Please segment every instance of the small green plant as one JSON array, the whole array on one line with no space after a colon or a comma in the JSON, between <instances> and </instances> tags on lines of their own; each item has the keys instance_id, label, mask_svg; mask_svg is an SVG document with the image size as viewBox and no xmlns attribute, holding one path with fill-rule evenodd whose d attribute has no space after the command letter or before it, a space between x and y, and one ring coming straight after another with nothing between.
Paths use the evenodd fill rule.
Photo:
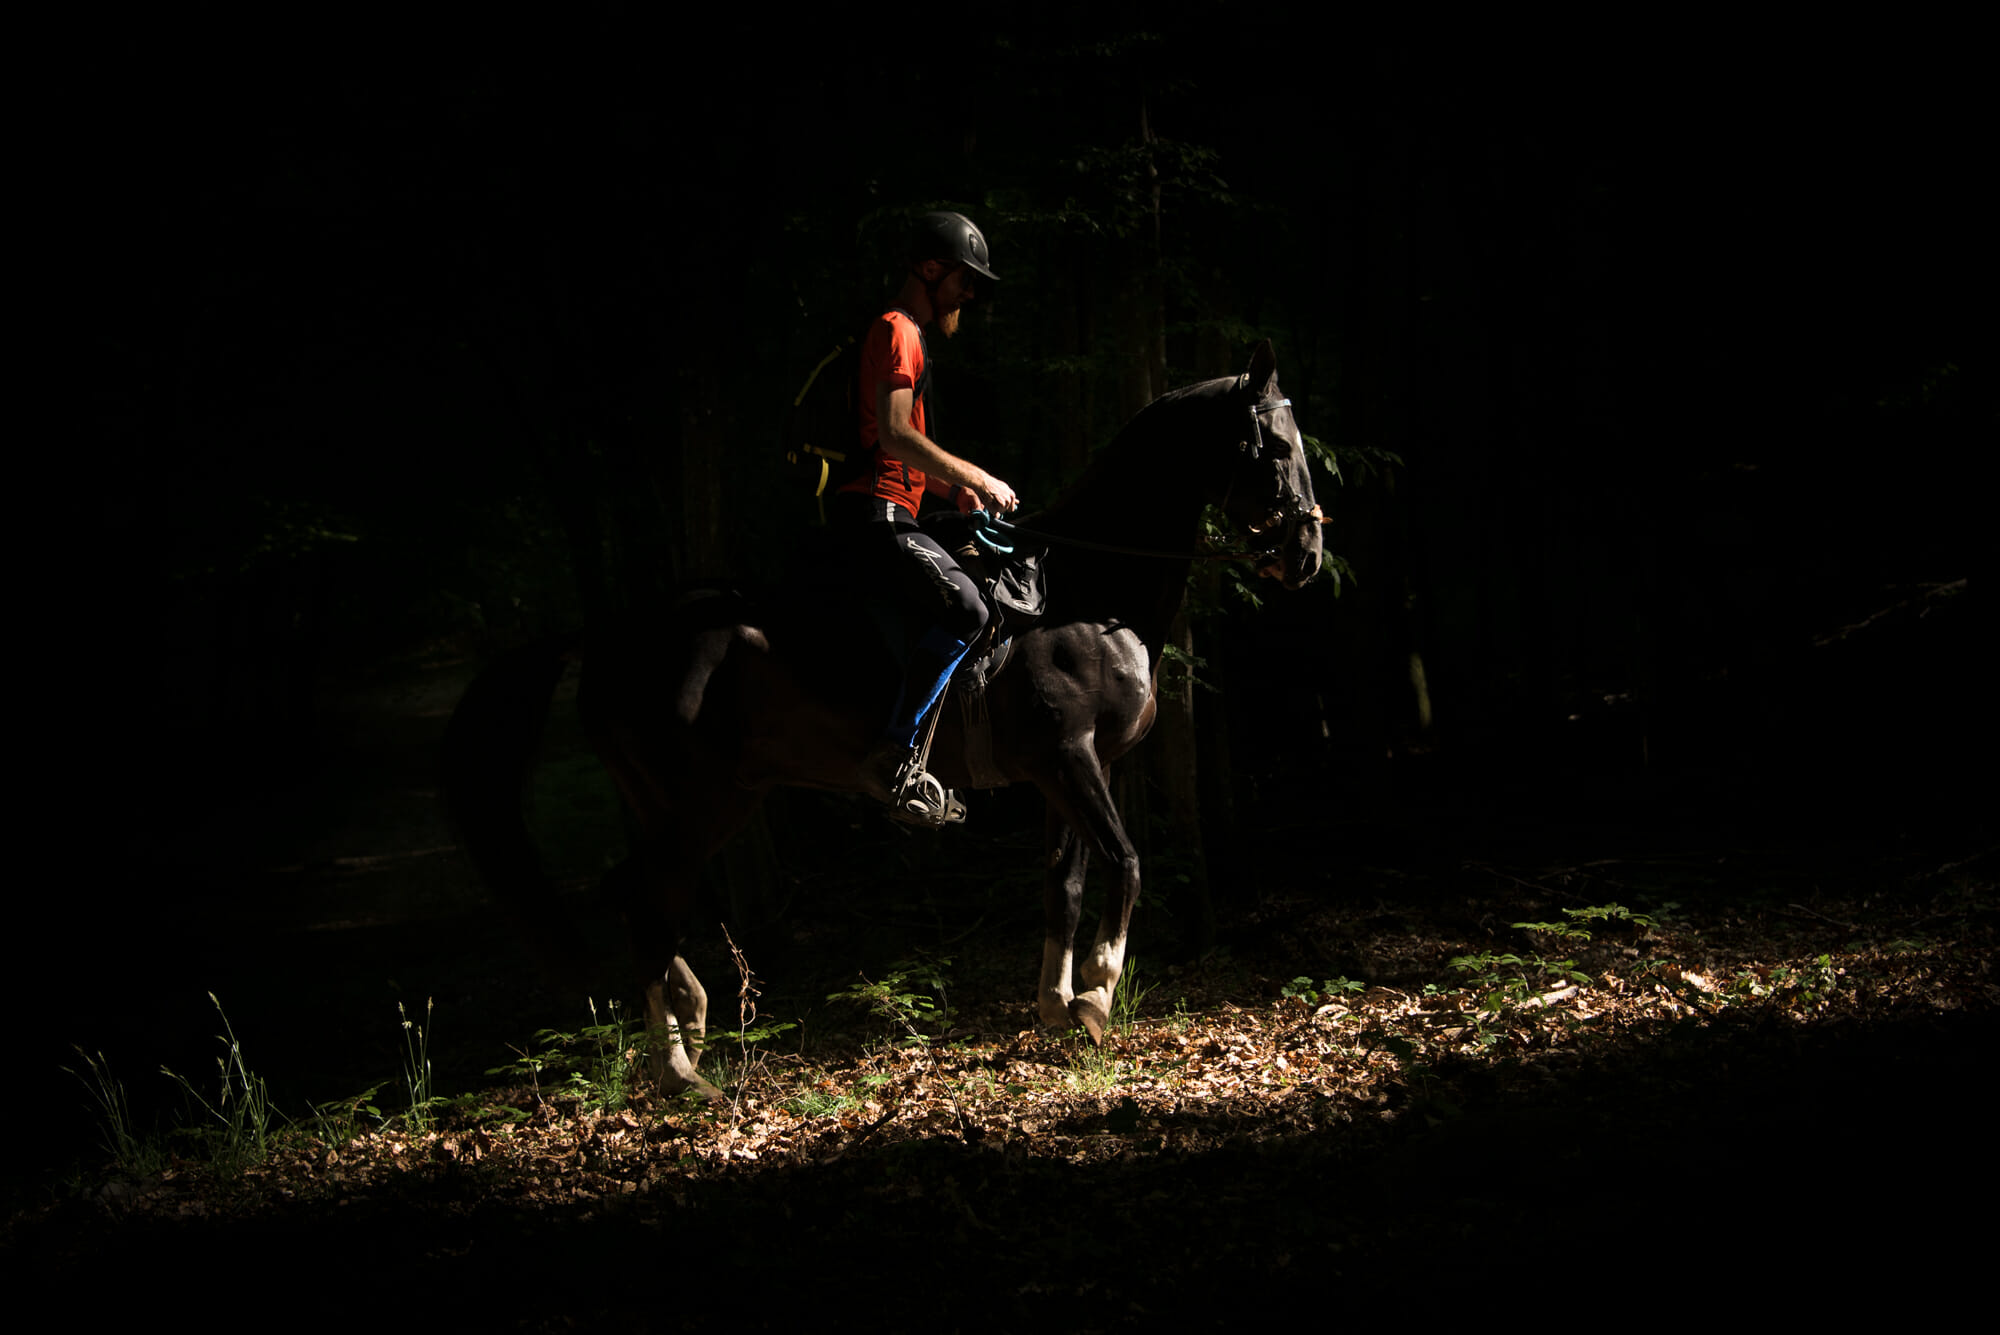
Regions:
<instances>
[{"instance_id":1,"label":"small green plant","mask_svg":"<svg viewBox=\"0 0 2000 1335\"><path fill-rule=\"evenodd\" d=\"M1618 903L1608 905L1562 910L1568 921L1563 923L1518 922L1511 925L1516 928L1563 939L1587 942L1591 940L1591 932L1584 924L1601 921L1621 921L1648 928L1656 926L1655 920L1647 915L1634 913Z\"/></svg>"},{"instance_id":2,"label":"small green plant","mask_svg":"<svg viewBox=\"0 0 2000 1335\"><path fill-rule=\"evenodd\" d=\"M1064 1039L1069 1051L1069 1067L1063 1078L1066 1084L1073 1092L1088 1095L1102 1094L1118 1086L1131 1072L1131 1062L1117 1056L1110 1048L1093 1042L1081 1031L1073 1031Z\"/></svg>"},{"instance_id":3,"label":"small green plant","mask_svg":"<svg viewBox=\"0 0 2000 1335\"><path fill-rule=\"evenodd\" d=\"M829 995L828 1001L850 1001L861 1005L905 1031L904 1046L928 1047L930 1040L923 1028L934 1016L948 1016L948 1006L942 1005L946 992L945 971L952 962L948 957L921 956L895 962L881 980L872 982L863 975L858 985Z\"/></svg>"},{"instance_id":4,"label":"small green plant","mask_svg":"<svg viewBox=\"0 0 2000 1335\"><path fill-rule=\"evenodd\" d=\"M1358 996L1366 991L1366 984L1344 976L1315 983L1310 976L1300 975L1281 987L1282 997L1299 999L1309 1006L1316 1006L1340 997Z\"/></svg>"},{"instance_id":5,"label":"small green plant","mask_svg":"<svg viewBox=\"0 0 2000 1335\"><path fill-rule=\"evenodd\" d=\"M1784 1008L1796 1006L1813 1011L1824 1009L1836 987L1840 970L1834 966L1830 954L1823 954L1803 968L1795 970L1783 964L1764 969L1741 968L1719 995L1725 1003L1735 1004L1756 1000L1768 1000Z\"/></svg>"},{"instance_id":6,"label":"small green plant","mask_svg":"<svg viewBox=\"0 0 2000 1335\"><path fill-rule=\"evenodd\" d=\"M122 1083L113 1076L101 1052L94 1054L72 1045L89 1075L68 1067L62 1068L77 1078L92 1095L99 1107L104 1148L118 1168L125 1173L144 1176L163 1167L165 1154L156 1141L138 1136L133 1129L131 1115Z\"/></svg>"},{"instance_id":7,"label":"small green plant","mask_svg":"<svg viewBox=\"0 0 2000 1335\"><path fill-rule=\"evenodd\" d=\"M1141 985L1138 959L1134 957L1126 960L1114 990L1111 1009L1112 1027L1128 1031L1133 1027L1139 1009L1152 989L1152 985Z\"/></svg>"},{"instance_id":8,"label":"small green plant","mask_svg":"<svg viewBox=\"0 0 2000 1335\"><path fill-rule=\"evenodd\" d=\"M795 1094L782 1101L779 1106L783 1107L803 1118L833 1116L857 1107L858 1103L853 1097L835 1090L815 1088Z\"/></svg>"},{"instance_id":9,"label":"small green plant","mask_svg":"<svg viewBox=\"0 0 2000 1335\"><path fill-rule=\"evenodd\" d=\"M161 1072L177 1082L183 1090L217 1125L206 1132L211 1163L222 1172L234 1172L264 1158L277 1113L271 1104L264 1080L250 1072L242 1049L214 992L208 993L221 1018L224 1032L216 1038L226 1047L225 1055L217 1058L221 1088L216 1102L207 1100L189 1079L162 1065Z\"/></svg>"},{"instance_id":10,"label":"small green plant","mask_svg":"<svg viewBox=\"0 0 2000 1335\"><path fill-rule=\"evenodd\" d=\"M312 1109L312 1132L329 1147L348 1141L360 1132L363 1117L371 1118L378 1127L387 1119L377 1101L379 1093L386 1081L380 1081L355 1095L314 1105Z\"/></svg>"},{"instance_id":11,"label":"small green plant","mask_svg":"<svg viewBox=\"0 0 2000 1335\"><path fill-rule=\"evenodd\" d=\"M427 998L425 1024L419 1025L410 1020L401 1002L397 1003L405 1043L404 1082L409 1099L408 1111L404 1117L410 1130L421 1132L432 1126L434 1108L443 1101L435 1097L432 1088L432 1068L428 1053L428 1026L435 1002Z\"/></svg>"},{"instance_id":12,"label":"small green plant","mask_svg":"<svg viewBox=\"0 0 2000 1335\"><path fill-rule=\"evenodd\" d=\"M529 1048L516 1048L517 1060L487 1070L485 1074L524 1077L530 1081L538 1102L542 1100L541 1074L567 1072L567 1077L555 1087L556 1092L578 1100L586 1106L613 1110L624 1107L631 1082L650 1041L640 1025L626 1020L621 1002L609 1001L602 1016L593 997L585 999L593 1022L573 1032L546 1028L534 1032Z\"/></svg>"},{"instance_id":13,"label":"small green plant","mask_svg":"<svg viewBox=\"0 0 2000 1335\"><path fill-rule=\"evenodd\" d=\"M1540 985L1530 981L1531 972L1546 980L1553 979L1583 985L1589 982L1588 975L1576 969L1573 959L1549 960L1537 955L1525 959L1512 953L1485 952L1452 958L1450 966L1467 974L1466 985L1478 996L1473 1015L1476 1041L1489 1048L1502 1037L1493 1025L1503 1017L1509 1007L1524 1004L1537 995Z\"/></svg>"}]
</instances>

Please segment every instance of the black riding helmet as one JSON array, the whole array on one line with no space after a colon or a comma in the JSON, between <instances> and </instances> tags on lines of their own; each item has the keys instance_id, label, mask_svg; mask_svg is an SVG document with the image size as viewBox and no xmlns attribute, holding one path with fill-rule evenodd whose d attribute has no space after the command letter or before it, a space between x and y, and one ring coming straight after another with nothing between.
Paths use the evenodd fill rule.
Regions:
<instances>
[{"instance_id":1,"label":"black riding helmet","mask_svg":"<svg viewBox=\"0 0 2000 1335\"><path fill-rule=\"evenodd\" d=\"M935 259L954 265L963 264L991 282L1000 281L990 266L990 253L985 239L979 228L963 215L953 212L934 212L924 215L916 224L912 233L910 258L916 262Z\"/></svg>"}]
</instances>

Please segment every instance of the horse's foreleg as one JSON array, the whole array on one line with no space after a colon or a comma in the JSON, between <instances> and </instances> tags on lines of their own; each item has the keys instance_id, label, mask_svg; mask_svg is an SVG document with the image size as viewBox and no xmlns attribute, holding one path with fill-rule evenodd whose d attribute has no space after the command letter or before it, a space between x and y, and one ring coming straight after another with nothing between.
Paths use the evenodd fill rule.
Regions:
<instances>
[{"instance_id":1,"label":"horse's foreleg","mask_svg":"<svg viewBox=\"0 0 2000 1335\"><path fill-rule=\"evenodd\" d=\"M1071 1016L1089 1032L1093 1040L1100 1042L1110 1019L1113 997L1123 969L1131 911L1137 900L1139 888L1139 861L1129 847L1119 857L1119 884L1115 898L1108 900L1092 948L1077 967L1077 978L1083 989L1070 1003Z\"/></svg>"},{"instance_id":2,"label":"horse's foreleg","mask_svg":"<svg viewBox=\"0 0 2000 1335\"><path fill-rule=\"evenodd\" d=\"M1067 1001L1069 1017L1088 1031L1094 1041L1101 1042L1110 1018L1113 995L1123 967L1131 914L1140 888L1139 859L1123 827L1103 769L1093 753L1085 752L1074 757L1063 775L1062 795L1072 829L1081 825L1089 840L1078 838L1075 843L1093 842L1117 867L1118 886L1107 902L1091 951L1077 964L1076 975L1082 990ZM1077 861L1076 892L1080 904L1082 861ZM1068 921L1072 934L1078 913L1072 908ZM1065 961L1071 946L1067 938L1063 943Z\"/></svg>"},{"instance_id":3,"label":"horse's foreleg","mask_svg":"<svg viewBox=\"0 0 2000 1335\"><path fill-rule=\"evenodd\" d=\"M1048 859L1044 874L1045 930L1044 954L1038 997L1039 1016L1044 1025L1067 1027L1071 1022L1073 944L1079 919L1088 858L1088 841L1066 822L1051 801L1045 819L1045 844Z\"/></svg>"}]
</instances>

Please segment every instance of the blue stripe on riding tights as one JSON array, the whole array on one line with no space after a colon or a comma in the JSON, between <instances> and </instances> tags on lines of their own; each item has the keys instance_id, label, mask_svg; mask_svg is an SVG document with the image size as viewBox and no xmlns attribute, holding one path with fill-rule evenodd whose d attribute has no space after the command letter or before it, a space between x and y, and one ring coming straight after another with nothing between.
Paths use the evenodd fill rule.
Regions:
<instances>
[{"instance_id":1,"label":"blue stripe on riding tights","mask_svg":"<svg viewBox=\"0 0 2000 1335\"><path fill-rule=\"evenodd\" d=\"M910 657L894 715L883 737L907 747L914 747L919 722L942 693L956 666L970 647L968 642L957 639L947 630L933 627L919 642Z\"/></svg>"}]
</instances>

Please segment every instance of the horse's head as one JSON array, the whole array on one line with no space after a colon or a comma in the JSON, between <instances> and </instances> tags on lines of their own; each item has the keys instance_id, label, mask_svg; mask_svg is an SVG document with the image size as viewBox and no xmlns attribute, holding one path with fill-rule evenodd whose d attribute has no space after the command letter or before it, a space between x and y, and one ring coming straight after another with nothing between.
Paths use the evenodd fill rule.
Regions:
<instances>
[{"instance_id":1,"label":"horse's head","mask_svg":"<svg viewBox=\"0 0 2000 1335\"><path fill-rule=\"evenodd\" d=\"M1287 588L1297 589L1320 571L1322 550L1321 512L1315 500L1302 437L1291 413L1290 402L1279 389L1272 346L1267 339L1253 350L1250 365L1230 397L1243 434L1224 509L1230 520L1247 530L1254 544L1262 544L1258 575L1281 579Z\"/></svg>"}]
</instances>

